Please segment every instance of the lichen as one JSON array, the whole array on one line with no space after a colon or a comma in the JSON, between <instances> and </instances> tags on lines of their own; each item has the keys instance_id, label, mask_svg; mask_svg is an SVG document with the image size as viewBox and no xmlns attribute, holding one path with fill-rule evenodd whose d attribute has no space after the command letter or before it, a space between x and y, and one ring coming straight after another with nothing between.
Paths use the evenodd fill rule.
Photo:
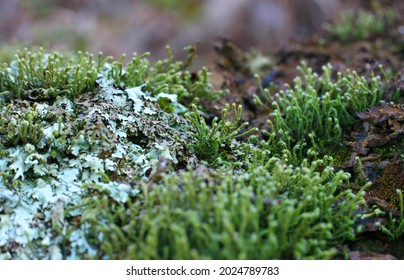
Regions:
<instances>
[{"instance_id":1,"label":"lichen","mask_svg":"<svg viewBox=\"0 0 404 280\"><path fill-rule=\"evenodd\" d=\"M154 164L163 158L175 164L191 163L197 160L195 156L187 151L186 146L195 141L190 131L190 122L180 114L187 109L178 102L177 95L169 92L158 92L154 95L145 89L148 85L142 84L121 89L104 69L107 63L102 67L91 63L92 54L78 55L79 62L77 66L64 65L65 57L56 53L48 55L41 51L34 53L26 51L1 70L3 98L0 135L2 148L1 169L1 220L4 225L1 236L1 252L11 254L12 258L55 258L61 254L65 258L76 258L83 254L94 255L97 250L88 245L84 237L86 228L79 225L70 231L68 241L53 233L57 229L64 233L70 220L82 215L87 197L98 191L107 192L111 199L123 203L140 192L139 182L147 181ZM161 98L166 98L172 108L170 113L158 103ZM70 243L69 255L65 255L65 248L59 253L61 241ZM47 94L33 97L33 83L37 83L36 93ZM59 78L54 76L57 70L64 74ZM85 71L84 76L80 76L81 71ZM110 71L116 71L113 66Z\"/></svg>"}]
</instances>

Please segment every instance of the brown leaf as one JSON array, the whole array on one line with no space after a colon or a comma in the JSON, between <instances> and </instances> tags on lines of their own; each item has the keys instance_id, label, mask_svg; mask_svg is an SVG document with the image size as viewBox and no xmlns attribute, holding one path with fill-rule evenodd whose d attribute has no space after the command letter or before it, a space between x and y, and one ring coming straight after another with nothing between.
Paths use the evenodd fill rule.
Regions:
<instances>
[{"instance_id":1,"label":"brown leaf","mask_svg":"<svg viewBox=\"0 0 404 280\"><path fill-rule=\"evenodd\" d=\"M404 119L404 104L396 104L394 105L384 105L373 107L368 110L368 112L358 113L357 114L360 119L364 121L370 122L374 124L379 123L385 121L389 119L394 119L399 121L403 121Z\"/></svg>"}]
</instances>

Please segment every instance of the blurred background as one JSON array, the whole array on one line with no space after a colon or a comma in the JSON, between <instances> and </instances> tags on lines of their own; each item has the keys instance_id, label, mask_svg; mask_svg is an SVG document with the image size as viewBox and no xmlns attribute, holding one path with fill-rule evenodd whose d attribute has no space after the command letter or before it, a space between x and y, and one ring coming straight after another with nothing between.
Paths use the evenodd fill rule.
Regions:
<instances>
[{"instance_id":1,"label":"blurred background","mask_svg":"<svg viewBox=\"0 0 404 280\"><path fill-rule=\"evenodd\" d=\"M357 1L331 0L165 0L38 0L0 0L0 46L20 44L41 46L53 50L86 50L97 53L101 51L116 58L124 52L130 56L133 52L142 53L150 50L152 61L165 57L165 46L170 44L176 57L181 58L186 54L181 49L199 39L200 43L198 55L201 60L211 51L214 40L219 36L229 37L243 49L258 48L264 51L286 46L291 39L296 40L307 37L320 30L325 21L334 20L342 9L354 7Z\"/></svg>"}]
</instances>

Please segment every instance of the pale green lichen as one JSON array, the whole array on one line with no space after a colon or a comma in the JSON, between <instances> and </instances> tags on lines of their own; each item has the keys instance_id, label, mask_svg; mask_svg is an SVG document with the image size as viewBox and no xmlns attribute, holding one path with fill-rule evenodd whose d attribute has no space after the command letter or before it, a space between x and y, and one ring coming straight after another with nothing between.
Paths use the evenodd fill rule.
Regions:
<instances>
[{"instance_id":1,"label":"pale green lichen","mask_svg":"<svg viewBox=\"0 0 404 280\"><path fill-rule=\"evenodd\" d=\"M153 165L161 158L177 163L196 161L196 157L186 152L186 145L194 141L188 121L179 114L187 109L177 101L177 96L168 92L157 92L154 97L142 84L122 89L92 61L92 54L78 55L78 63L75 67L60 54L46 55L41 51L33 53L25 51L9 66L5 65L1 72L2 107L0 137L2 146L1 173L1 221L14 221L3 228L1 236L1 252L10 253L13 258L59 258L61 253L64 258L75 258L82 254L93 254L97 250L86 245L82 226L72 230L68 241L51 234L55 227L67 226L68 220L82 215L85 196L91 195L91 189L107 192L112 198L122 204L139 193L139 182L146 179ZM159 98L167 98L176 114L169 114L160 108L158 102ZM62 241L70 244L71 256L58 251ZM73 209L68 216L62 215L67 209ZM34 91L42 95L33 96ZM86 71L83 77L80 71ZM59 215L53 209L59 209Z\"/></svg>"}]
</instances>

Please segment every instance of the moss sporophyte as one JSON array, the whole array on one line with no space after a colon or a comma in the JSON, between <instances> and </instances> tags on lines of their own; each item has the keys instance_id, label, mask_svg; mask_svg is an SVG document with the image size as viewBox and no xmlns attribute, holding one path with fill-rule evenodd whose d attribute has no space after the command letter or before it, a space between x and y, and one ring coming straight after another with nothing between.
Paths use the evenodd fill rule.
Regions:
<instances>
[{"instance_id":1,"label":"moss sporophyte","mask_svg":"<svg viewBox=\"0 0 404 280\"><path fill-rule=\"evenodd\" d=\"M350 187L350 174L343 171L334 172L334 161L322 148L341 143L344 129L355 121L355 115L380 102L381 78L374 76L370 83L354 72L338 73L336 81L331 78L331 65L324 66L322 75L318 75L305 65L301 66L302 78L261 105L274 107L270 123L272 130L264 133L264 138L252 134L258 130L241 121L242 108L236 104L226 105L220 117L209 122L202 117L208 109L195 102L199 99L217 99L226 92L212 90L207 69L191 74L187 68L195 50L189 47L189 61L175 61L169 50L167 59L150 65L145 55L135 55L124 68L122 59L115 61L108 57L83 53L62 55L58 53L47 54L42 50L17 52L16 60L0 65L1 114L0 143L1 148L0 169L0 259L282 259L330 259L340 254L337 248L343 242L354 239L358 228L359 209L363 209L366 182L353 192ZM402 222L392 219L389 230L394 237L402 234Z\"/></svg>"}]
</instances>

